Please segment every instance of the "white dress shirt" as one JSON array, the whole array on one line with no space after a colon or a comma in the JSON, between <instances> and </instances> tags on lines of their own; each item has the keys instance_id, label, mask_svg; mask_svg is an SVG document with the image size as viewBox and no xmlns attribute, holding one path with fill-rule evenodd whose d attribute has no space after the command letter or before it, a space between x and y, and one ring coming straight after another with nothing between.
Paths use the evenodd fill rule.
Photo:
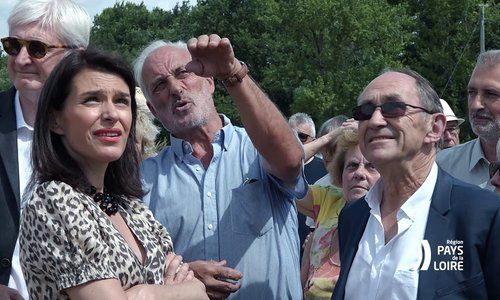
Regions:
<instances>
[{"instance_id":1,"label":"white dress shirt","mask_svg":"<svg viewBox=\"0 0 500 300\"><path fill-rule=\"evenodd\" d=\"M26 123L22 111L19 98L19 93L16 91L15 100L15 106L17 129L18 167L19 165L19 181L21 200L22 200L25 189L31 175L32 171L30 160L31 159L30 154L31 149L33 128ZM8 286L17 290L22 295L24 299L29 299L27 288L21 268L19 257L19 240L18 238L14 251L12 259L12 267ZM21 203L21 209L23 206Z\"/></svg>"},{"instance_id":2,"label":"white dress shirt","mask_svg":"<svg viewBox=\"0 0 500 300\"><path fill-rule=\"evenodd\" d=\"M403 204L397 213L397 220L398 232L386 245L380 210L380 202L383 195L383 187L379 179L368 193L365 199L371 209L369 218L360 242L347 279L345 291L345 299L354 300L376 299L381 300L393 299L404 300L417 298L418 282L419 275L418 270L421 259L421 243L424 237L429 210L433 191L436 183L438 170L436 162L434 163L428 176L421 187Z\"/></svg>"}]
</instances>

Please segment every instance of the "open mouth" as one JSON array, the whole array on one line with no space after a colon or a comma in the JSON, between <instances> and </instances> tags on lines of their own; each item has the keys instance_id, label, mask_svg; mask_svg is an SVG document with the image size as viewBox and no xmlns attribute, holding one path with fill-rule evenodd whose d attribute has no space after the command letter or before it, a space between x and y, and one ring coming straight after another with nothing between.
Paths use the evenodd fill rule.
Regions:
<instances>
[{"instance_id":1,"label":"open mouth","mask_svg":"<svg viewBox=\"0 0 500 300\"><path fill-rule=\"evenodd\" d=\"M393 139L392 137L388 136L375 136L377 137L373 137L369 139L369 142L380 141L386 140Z\"/></svg>"},{"instance_id":2,"label":"open mouth","mask_svg":"<svg viewBox=\"0 0 500 300\"><path fill-rule=\"evenodd\" d=\"M100 133L95 135L99 136L103 136L112 137L121 136L117 133L115 132L107 132L105 133Z\"/></svg>"},{"instance_id":3,"label":"open mouth","mask_svg":"<svg viewBox=\"0 0 500 300\"><path fill-rule=\"evenodd\" d=\"M174 112L181 112L186 110L190 108L193 102L187 101L181 100L183 101L177 101L174 105Z\"/></svg>"},{"instance_id":4,"label":"open mouth","mask_svg":"<svg viewBox=\"0 0 500 300\"><path fill-rule=\"evenodd\" d=\"M105 141L115 142L119 140L122 134L120 129L101 129L95 131L94 134L98 139Z\"/></svg>"}]
</instances>

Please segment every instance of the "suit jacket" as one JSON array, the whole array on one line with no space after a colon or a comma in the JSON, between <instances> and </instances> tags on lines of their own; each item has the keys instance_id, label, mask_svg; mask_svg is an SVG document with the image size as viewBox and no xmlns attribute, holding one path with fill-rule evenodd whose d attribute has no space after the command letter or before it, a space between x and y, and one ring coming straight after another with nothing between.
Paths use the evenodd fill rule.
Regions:
<instances>
[{"instance_id":1,"label":"suit jacket","mask_svg":"<svg viewBox=\"0 0 500 300\"><path fill-rule=\"evenodd\" d=\"M17 145L17 131L14 101L16 91L14 87L8 90L0 93L0 284L7 285L11 270L11 264L12 256L19 231L20 211L19 174L18 168Z\"/></svg>"},{"instance_id":2,"label":"suit jacket","mask_svg":"<svg viewBox=\"0 0 500 300\"><path fill-rule=\"evenodd\" d=\"M500 299L500 197L491 192L460 181L439 168L438 177L431 201L424 239L429 242L431 250L431 263L428 270L420 270L419 275L417 299ZM346 206L340 215L338 230L339 230L341 266L340 275L333 294L332 299L344 299L346 282L353 261L370 215L370 209L366 201L362 198ZM441 270L440 265L452 261L450 255L438 255L437 251L438 246L449 246L448 241L463 241L463 271Z\"/></svg>"}]
</instances>

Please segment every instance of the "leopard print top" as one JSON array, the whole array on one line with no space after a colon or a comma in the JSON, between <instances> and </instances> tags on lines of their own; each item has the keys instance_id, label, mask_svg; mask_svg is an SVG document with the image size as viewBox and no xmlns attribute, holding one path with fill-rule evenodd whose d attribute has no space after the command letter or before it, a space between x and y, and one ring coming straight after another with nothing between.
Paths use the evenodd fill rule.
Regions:
<instances>
[{"instance_id":1,"label":"leopard print top","mask_svg":"<svg viewBox=\"0 0 500 300\"><path fill-rule=\"evenodd\" d=\"M114 278L119 279L124 290L138 284L163 284L167 252L173 251L171 238L164 227L156 220L146 206L139 199L124 199L119 206L119 211L129 227L143 246L147 256L143 265L105 214L94 202L92 197L77 191L65 183L51 180L38 186L23 211L20 238L20 260L31 299L69 299L64 289L82 284L94 280Z\"/></svg>"}]
</instances>

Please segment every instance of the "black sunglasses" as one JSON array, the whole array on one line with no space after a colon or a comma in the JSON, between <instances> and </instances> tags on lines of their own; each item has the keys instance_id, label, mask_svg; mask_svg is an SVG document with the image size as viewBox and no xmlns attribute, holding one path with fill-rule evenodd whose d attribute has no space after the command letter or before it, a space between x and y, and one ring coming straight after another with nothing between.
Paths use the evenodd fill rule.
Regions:
<instances>
[{"instance_id":1,"label":"black sunglasses","mask_svg":"<svg viewBox=\"0 0 500 300\"><path fill-rule=\"evenodd\" d=\"M365 103L361 105L357 106L352 109L353 118L358 121L363 121L371 119L372 116L376 109L376 108L380 107L381 109L382 116L386 118L394 118L404 116L406 113L406 107L408 106L413 108L420 109L429 114L433 113L422 107L412 105L397 101L395 102L387 102L380 105L376 105L370 102Z\"/></svg>"},{"instance_id":2,"label":"black sunglasses","mask_svg":"<svg viewBox=\"0 0 500 300\"><path fill-rule=\"evenodd\" d=\"M489 173L490 179L497 173L500 168L500 161L496 161L498 162L494 162L490 163L489 168Z\"/></svg>"},{"instance_id":3,"label":"black sunglasses","mask_svg":"<svg viewBox=\"0 0 500 300\"><path fill-rule=\"evenodd\" d=\"M12 56L17 56L20 52L23 46L26 47L29 56L36 59L44 58L50 48L63 48L72 49L77 48L76 46L58 45L49 45L43 42L35 40L28 40L20 39L13 37L7 37L1 39L2 46L6 53Z\"/></svg>"},{"instance_id":4,"label":"black sunglasses","mask_svg":"<svg viewBox=\"0 0 500 300\"><path fill-rule=\"evenodd\" d=\"M301 132L297 132L297 134L299 138L299 139L302 143L306 142L309 138L314 139L313 137L305 133Z\"/></svg>"}]
</instances>

